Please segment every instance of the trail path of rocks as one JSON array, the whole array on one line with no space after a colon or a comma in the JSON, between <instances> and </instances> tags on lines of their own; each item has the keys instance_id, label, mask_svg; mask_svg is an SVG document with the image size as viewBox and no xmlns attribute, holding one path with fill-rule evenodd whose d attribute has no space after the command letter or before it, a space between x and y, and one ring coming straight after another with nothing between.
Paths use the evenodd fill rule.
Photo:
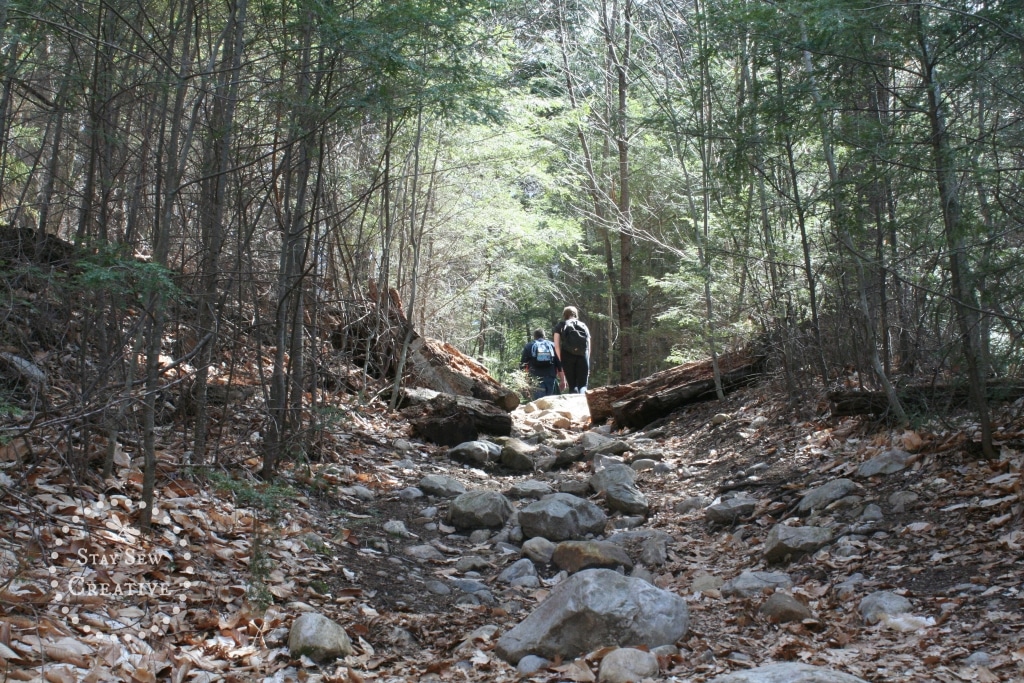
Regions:
<instances>
[{"instance_id":1,"label":"trail path of rocks","mask_svg":"<svg viewBox=\"0 0 1024 683\"><path fill-rule=\"evenodd\" d=\"M605 428L579 433L585 418L578 402L544 400L517 414L516 438L466 443L439 456L400 438L387 471L401 484L365 505L374 520L363 532L366 544L352 553L362 568L351 583L363 586L376 611L393 610L407 615L404 626L374 633L380 648L403 648L435 659L418 680L448 680L454 671L471 679L589 680L748 681L814 681L1011 680L1024 673L1024 645L1021 640L1020 457L1012 447L1019 435L1009 423L1002 429L1003 459L991 464L966 457L961 433L871 433L854 420L831 426L793 419L752 391L733 396L726 407L698 407L646 432L614 435ZM638 624L586 596L622 597L641 615L680 602L669 620L684 633L665 631L662 624ZM643 584L654 590L649 604L632 594Z\"/></svg>"}]
</instances>

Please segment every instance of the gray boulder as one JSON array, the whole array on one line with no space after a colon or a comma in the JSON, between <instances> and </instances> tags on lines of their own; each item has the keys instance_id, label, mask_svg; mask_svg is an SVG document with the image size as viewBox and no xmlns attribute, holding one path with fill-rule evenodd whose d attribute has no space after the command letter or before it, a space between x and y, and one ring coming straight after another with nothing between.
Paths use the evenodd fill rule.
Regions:
<instances>
[{"instance_id":1,"label":"gray boulder","mask_svg":"<svg viewBox=\"0 0 1024 683\"><path fill-rule=\"evenodd\" d=\"M547 564L551 562L556 544L545 538L538 536L527 540L522 545L522 551L523 555L538 564Z\"/></svg>"},{"instance_id":2,"label":"gray boulder","mask_svg":"<svg viewBox=\"0 0 1024 683\"><path fill-rule=\"evenodd\" d=\"M443 498L453 498L466 492L466 487L456 479L442 475L434 474L429 474L422 478L418 485L421 490L427 494Z\"/></svg>"},{"instance_id":3,"label":"gray boulder","mask_svg":"<svg viewBox=\"0 0 1024 683\"><path fill-rule=\"evenodd\" d=\"M525 538L540 536L552 541L560 541L581 538L589 534L597 534L603 532L608 519L603 511L588 500L564 493L555 493L520 509L519 520Z\"/></svg>"},{"instance_id":4,"label":"gray boulder","mask_svg":"<svg viewBox=\"0 0 1024 683\"><path fill-rule=\"evenodd\" d=\"M608 437L593 431L587 431L580 437L579 444L587 453L592 453L604 446L613 442L614 440Z\"/></svg>"},{"instance_id":5,"label":"gray boulder","mask_svg":"<svg viewBox=\"0 0 1024 683\"><path fill-rule=\"evenodd\" d=\"M491 447L496 445L480 440L475 440L461 443L451 448L448 452L448 457L456 461L472 465L481 466L485 465L496 458L494 451Z\"/></svg>"},{"instance_id":6,"label":"gray boulder","mask_svg":"<svg viewBox=\"0 0 1024 683\"><path fill-rule=\"evenodd\" d=\"M708 522L719 525L727 525L735 523L737 519L751 515L755 510L757 501L753 499L744 497L735 497L710 506L705 509L705 517Z\"/></svg>"},{"instance_id":7,"label":"gray boulder","mask_svg":"<svg viewBox=\"0 0 1024 683\"><path fill-rule=\"evenodd\" d=\"M909 612L913 606L907 598L888 591L877 591L863 598L859 605L859 611L866 624L874 624L882 620L884 615L893 616Z\"/></svg>"},{"instance_id":8,"label":"gray boulder","mask_svg":"<svg viewBox=\"0 0 1024 683\"><path fill-rule=\"evenodd\" d=\"M855 483L849 479L841 478L826 483L810 490L804 495L798 506L798 512L807 513L817 509L822 509L831 503L845 497L855 489Z\"/></svg>"},{"instance_id":9,"label":"gray boulder","mask_svg":"<svg viewBox=\"0 0 1024 683\"><path fill-rule=\"evenodd\" d=\"M512 486L508 493L509 496L517 498L539 499L554 492L551 486L543 481L531 480L520 482Z\"/></svg>"},{"instance_id":10,"label":"gray boulder","mask_svg":"<svg viewBox=\"0 0 1024 683\"><path fill-rule=\"evenodd\" d=\"M859 477L864 478L882 474L891 474L905 469L912 461L914 456L904 451L897 449L892 449L860 465L856 474Z\"/></svg>"},{"instance_id":11,"label":"gray boulder","mask_svg":"<svg viewBox=\"0 0 1024 683\"><path fill-rule=\"evenodd\" d=\"M621 512L627 515L639 515L646 516L649 511L649 500L635 485L622 483L613 483L604 490L606 504L611 512Z\"/></svg>"},{"instance_id":12,"label":"gray boulder","mask_svg":"<svg viewBox=\"0 0 1024 683\"><path fill-rule=\"evenodd\" d=\"M502 527L513 513L513 507L506 497L500 493L489 491L472 491L460 495L452 501L449 513L450 523L458 529L474 529Z\"/></svg>"},{"instance_id":13,"label":"gray boulder","mask_svg":"<svg viewBox=\"0 0 1024 683\"><path fill-rule=\"evenodd\" d=\"M826 528L809 526L801 527L793 527L781 524L776 524L769 533L765 541L764 556L769 563L781 562L814 552L832 541L832 532Z\"/></svg>"},{"instance_id":14,"label":"gray boulder","mask_svg":"<svg viewBox=\"0 0 1024 683\"><path fill-rule=\"evenodd\" d=\"M502 465L517 472L530 472L540 469L545 469L555 463L554 453L546 446L531 445L516 438L507 438L502 446Z\"/></svg>"},{"instance_id":15,"label":"gray boulder","mask_svg":"<svg viewBox=\"0 0 1024 683\"><path fill-rule=\"evenodd\" d=\"M636 478L636 471L626 464L614 463L604 467L591 476L589 482L590 486L595 492L600 493L604 492L611 486L615 484L633 486Z\"/></svg>"},{"instance_id":16,"label":"gray boulder","mask_svg":"<svg viewBox=\"0 0 1024 683\"><path fill-rule=\"evenodd\" d=\"M727 674L713 678L708 683L867 683L862 679L837 671L800 663L786 662L784 663L775 663Z\"/></svg>"},{"instance_id":17,"label":"gray boulder","mask_svg":"<svg viewBox=\"0 0 1024 683\"><path fill-rule=\"evenodd\" d=\"M527 655L531 654L553 659L558 656L569 659L603 646L627 646L644 645L651 648L674 643L687 633L689 617L687 605L679 595L658 588L640 579L624 576L610 569L591 569L575 574L556 586L545 600L523 621L498 639L494 650L502 659L514 664Z\"/></svg>"},{"instance_id":18,"label":"gray boulder","mask_svg":"<svg viewBox=\"0 0 1024 683\"><path fill-rule=\"evenodd\" d=\"M288 643L290 656L295 660L304 655L317 662L325 662L350 655L354 652L351 642L344 629L337 623L318 613L309 612L301 615L293 622L289 634Z\"/></svg>"},{"instance_id":19,"label":"gray boulder","mask_svg":"<svg viewBox=\"0 0 1024 683\"><path fill-rule=\"evenodd\" d=\"M793 582L789 575L781 572L745 571L738 576L724 584L721 589L722 596L731 597L749 597L760 594L767 589L787 589L793 587Z\"/></svg>"},{"instance_id":20,"label":"gray boulder","mask_svg":"<svg viewBox=\"0 0 1024 683\"><path fill-rule=\"evenodd\" d=\"M532 561L527 558L523 558L514 563L501 572L498 577L499 581L515 586L536 587L540 585L539 577Z\"/></svg>"}]
</instances>

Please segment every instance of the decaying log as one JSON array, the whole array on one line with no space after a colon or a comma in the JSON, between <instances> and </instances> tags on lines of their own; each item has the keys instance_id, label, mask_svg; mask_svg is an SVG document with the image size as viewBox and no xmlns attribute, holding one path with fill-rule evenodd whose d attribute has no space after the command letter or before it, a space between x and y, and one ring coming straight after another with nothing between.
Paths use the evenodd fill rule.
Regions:
<instances>
[{"instance_id":1,"label":"decaying log","mask_svg":"<svg viewBox=\"0 0 1024 683\"><path fill-rule=\"evenodd\" d=\"M668 369L627 385L598 388L588 392L587 399L593 424L602 423L612 418L615 428L640 428L661 417L666 416L684 405L713 397L716 393L711 359L707 359ZM723 388L727 391L750 382L759 377L765 358L751 349L721 355L718 359Z\"/></svg>"},{"instance_id":2,"label":"decaying log","mask_svg":"<svg viewBox=\"0 0 1024 683\"><path fill-rule=\"evenodd\" d=\"M898 397L906 410L925 413L941 412L966 406L969 402L969 390L967 384L931 384L907 385L897 389ZM828 393L832 417L860 415L880 415L886 413L890 407L885 392L877 391L847 390L835 390ZM1024 382L1010 379L990 380L986 385L986 396L991 401L1012 401L1024 396Z\"/></svg>"},{"instance_id":3,"label":"decaying log","mask_svg":"<svg viewBox=\"0 0 1024 683\"><path fill-rule=\"evenodd\" d=\"M353 359L357 364L370 366L377 377L393 379L398 367L398 361L404 340L408 334L411 339L403 375L406 385L425 387L443 393L479 399L492 403L506 411L511 411L519 406L519 395L494 380L483 366L451 345L424 337L414 330L405 313L400 294L393 288L389 290L387 297L382 297L371 280L364 315L342 327L336 326L331 338L337 349L351 350ZM385 311L383 324L377 321L381 311Z\"/></svg>"},{"instance_id":4,"label":"decaying log","mask_svg":"<svg viewBox=\"0 0 1024 683\"><path fill-rule=\"evenodd\" d=\"M467 441L476 440L482 434L497 436L509 436L512 430L512 419L509 413L491 403L465 396L444 394L428 389L404 389L399 406L412 425L414 435L440 445L454 446Z\"/></svg>"}]
</instances>

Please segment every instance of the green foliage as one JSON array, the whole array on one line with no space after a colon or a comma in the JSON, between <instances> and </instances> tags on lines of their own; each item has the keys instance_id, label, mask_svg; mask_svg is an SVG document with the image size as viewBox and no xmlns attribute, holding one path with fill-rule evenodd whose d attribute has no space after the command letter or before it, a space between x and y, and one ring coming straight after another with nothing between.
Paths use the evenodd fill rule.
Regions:
<instances>
[{"instance_id":1,"label":"green foliage","mask_svg":"<svg viewBox=\"0 0 1024 683\"><path fill-rule=\"evenodd\" d=\"M123 250L115 245L101 245L94 254L76 262L77 273L72 284L86 291L95 292L101 291L143 301L157 291L171 298L179 297L181 293L173 280L173 271L167 268L151 262L138 260L124 255Z\"/></svg>"},{"instance_id":2,"label":"green foliage","mask_svg":"<svg viewBox=\"0 0 1024 683\"><path fill-rule=\"evenodd\" d=\"M290 500L295 497L296 493L292 487L286 485L252 482L239 480L217 471L212 471L207 475L210 481L218 491L233 495L236 506L252 508L260 514L275 518L282 510L290 505Z\"/></svg>"}]
</instances>

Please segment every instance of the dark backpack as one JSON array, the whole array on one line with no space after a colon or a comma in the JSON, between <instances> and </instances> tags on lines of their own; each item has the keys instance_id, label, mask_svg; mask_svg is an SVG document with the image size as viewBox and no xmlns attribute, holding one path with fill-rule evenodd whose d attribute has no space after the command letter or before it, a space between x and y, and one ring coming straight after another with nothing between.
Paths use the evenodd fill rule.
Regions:
<instances>
[{"instance_id":1,"label":"dark backpack","mask_svg":"<svg viewBox=\"0 0 1024 683\"><path fill-rule=\"evenodd\" d=\"M565 322L560 334L561 338L560 341L563 349L574 355L583 356L587 353L588 342L590 335L588 328L582 321L577 318L571 318Z\"/></svg>"},{"instance_id":2,"label":"dark backpack","mask_svg":"<svg viewBox=\"0 0 1024 683\"><path fill-rule=\"evenodd\" d=\"M533 342L531 350L531 354L534 360L533 366L540 368L550 367L554 361L555 351L553 343L545 339L538 339Z\"/></svg>"}]
</instances>

